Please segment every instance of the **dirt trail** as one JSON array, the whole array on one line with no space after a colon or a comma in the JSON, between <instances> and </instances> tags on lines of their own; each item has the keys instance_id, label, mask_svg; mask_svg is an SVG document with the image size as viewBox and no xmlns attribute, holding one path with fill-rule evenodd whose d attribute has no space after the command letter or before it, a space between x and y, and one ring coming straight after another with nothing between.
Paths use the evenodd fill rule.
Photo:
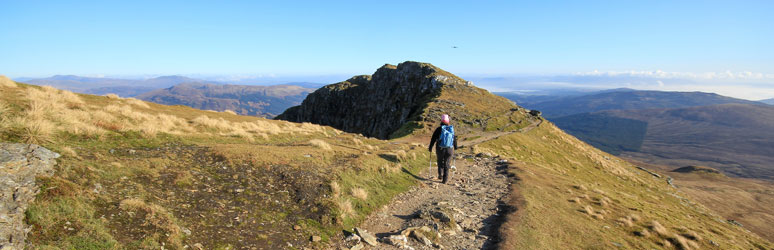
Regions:
<instances>
[{"instance_id":1,"label":"dirt trail","mask_svg":"<svg viewBox=\"0 0 774 250\"><path fill-rule=\"evenodd\" d=\"M419 180L420 184L397 196L387 205L370 215L360 227L375 235L379 242L377 246L371 246L356 239L346 240L336 243L339 249L360 249L359 244L368 249L438 249L439 245L444 249L494 249L498 240L498 229L503 220L504 213L507 209L502 199L506 198L512 179L507 176L507 162L499 158L482 154L474 155L464 148L460 148L456 154L456 170L448 184L442 184L437 177L437 167L434 162L415 177ZM540 125L542 119L518 131L490 133L462 144L469 147L505 135L517 132L526 132ZM409 231L423 226L433 230L429 233L432 239L425 244Z\"/></svg>"},{"instance_id":2,"label":"dirt trail","mask_svg":"<svg viewBox=\"0 0 774 250\"><path fill-rule=\"evenodd\" d=\"M478 138L466 141L461 141L459 146L469 146L478 144L498 138L502 136L508 135L519 132L525 133L541 125L545 121L541 118L528 126L520 129L519 130L509 131L487 132L483 132Z\"/></svg>"}]
</instances>

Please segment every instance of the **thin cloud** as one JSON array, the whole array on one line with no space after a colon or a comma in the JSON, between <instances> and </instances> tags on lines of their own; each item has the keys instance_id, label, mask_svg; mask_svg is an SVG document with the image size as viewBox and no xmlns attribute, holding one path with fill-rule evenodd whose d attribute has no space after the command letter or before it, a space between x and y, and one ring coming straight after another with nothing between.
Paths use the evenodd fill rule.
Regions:
<instances>
[{"instance_id":1,"label":"thin cloud","mask_svg":"<svg viewBox=\"0 0 774 250\"><path fill-rule=\"evenodd\" d=\"M595 70L590 72L580 72L573 74L577 76L595 76L618 77L643 77L650 78L673 79L683 79L706 80L774 80L774 74L768 74L757 72L746 71L734 72L730 71L718 72L705 72L701 73L687 72L668 72L659 70L653 71L636 71L632 70L628 71L601 71Z\"/></svg>"}]
</instances>

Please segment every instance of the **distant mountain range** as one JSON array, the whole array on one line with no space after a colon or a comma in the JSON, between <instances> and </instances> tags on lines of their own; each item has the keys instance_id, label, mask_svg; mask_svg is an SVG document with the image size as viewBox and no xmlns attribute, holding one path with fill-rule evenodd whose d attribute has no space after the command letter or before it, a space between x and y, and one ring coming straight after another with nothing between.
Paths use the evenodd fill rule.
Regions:
<instances>
[{"instance_id":1,"label":"distant mountain range","mask_svg":"<svg viewBox=\"0 0 774 250\"><path fill-rule=\"evenodd\" d=\"M579 114L553 119L554 123L569 133L603 150L650 163L675 166L700 165L714 167L734 176L755 178L774 179L774 168L771 164L774 160L774 106L746 104L722 104L718 105L668 109L624 110L616 110Z\"/></svg>"},{"instance_id":2,"label":"distant mountain range","mask_svg":"<svg viewBox=\"0 0 774 250\"><path fill-rule=\"evenodd\" d=\"M765 103L770 105L774 105L774 98L770 98L770 99L759 100L759 102Z\"/></svg>"},{"instance_id":3,"label":"distant mountain range","mask_svg":"<svg viewBox=\"0 0 774 250\"><path fill-rule=\"evenodd\" d=\"M714 93L692 92L641 91L629 89L613 89L585 95L575 95L552 98L550 97L542 97L550 99L540 101L533 98L532 102L522 103L526 108L540 110L546 118L554 118L576 114L609 110L649 109L658 108L676 108L734 103L747 104L760 104L760 102L738 99L719 95Z\"/></svg>"},{"instance_id":4,"label":"distant mountain range","mask_svg":"<svg viewBox=\"0 0 774 250\"><path fill-rule=\"evenodd\" d=\"M57 75L46 78L22 78L18 80L35 85L47 85L57 88L85 94L104 95L109 93L116 94L122 97L136 97L148 101L170 105L184 105L200 109L221 111L231 110L239 114L272 117L282 112L289 107L300 104L307 94L324 85L319 83L305 82L294 82L283 84L265 86L261 85L231 85L216 81L212 81L181 76L164 76L147 79L127 79L92 77L86 77L71 75Z\"/></svg>"},{"instance_id":5,"label":"distant mountain range","mask_svg":"<svg viewBox=\"0 0 774 250\"><path fill-rule=\"evenodd\" d=\"M607 152L649 163L674 166L701 165L717 168L732 176L774 179L774 168L769 163L774 161L774 107L763 103L733 98L710 93L691 92L640 91L628 89L616 89L589 94L554 97L541 101L522 104L527 108L539 110L560 128L582 140Z\"/></svg>"},{"instance_id":6,"label":"distant mountain range","mask_svg":"<svg viewBox=\"0 0 774 250\"><path fill-rule=\"evenodd\" d=\"M215 82L181 76L163 76L147 79L125 79L75 76L76 75L56 75L48 78L26 79L21 79L26 83L37 85L48 85L56 88L69 90L74 92L99 95L111 93L124 97L132 97L155 89L166 88L183 83L210 83L217 84Z\"/></svg>"},{"instance_id":7,"label":"distant mountain range","mask_svg":"<svg viewBox=\"0 0 774 250\"><path fill-rule=\"evenodd\" d=\"M138 95L137 98L152 102L169 105L184 105L199 109L221 111L230 110L242 115L248 115L272 117L292 106L299 105L307 95L315 89L291 85L256 86L238 85L223 85L196 83L185 83L166 88L153 91Z\"/></svg>"}]
</instances>

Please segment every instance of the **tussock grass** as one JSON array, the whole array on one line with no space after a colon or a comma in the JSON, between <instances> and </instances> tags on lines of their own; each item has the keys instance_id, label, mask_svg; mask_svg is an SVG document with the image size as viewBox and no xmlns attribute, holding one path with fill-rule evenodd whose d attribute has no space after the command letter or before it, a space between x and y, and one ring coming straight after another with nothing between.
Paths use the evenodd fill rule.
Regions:
<instances>
[{"instance_id":1,"label":"tussock grass","mask_svg":"<svg viewBox=\"0 0 774 250\"><path fill-rule=\"evenodd\" d=\"M17 84L13 81L7 77L3 75L0 75L0 87L4 87L13 88L17 87Z\"/></svg>"},{"instance_id":2,"label":"tussock grass","mask_svg":"<svg viewBox=\"0 0 774 250\"><path fill-rule=\"evenodd\" d=\"M41 144L51 142L53 139L52 134L54 130L54 125L46 120L41 120L38 119L34 120L28 120L24 121L24 126L21 132L20 136L23 142L31 144Z\"/></svg>"},{"instance_id":3,"label":"tussock grass","mask_svg":"<svg viewBox=\"0 0 774 250\"><path fill-rule=\"evenodd\" d=\"M105 95L104 96L110 99L121 99L117 94L109 93Z\"/></svg>"},{"instance_id":4,"label":"tussock grass","mask_svg":"<svg viewBox=\"0 0 774 250\"><path fill-rule=\"evenodd\" d=\"M314 140L310 140L309 143L314 146L324 150L332 150L332 147L326 142L322 140L316 139L312 139Z\"/></svg>"},{"instance_id":5,"label":"tussock grass","mask_svg":"<svg viewBox=\"0 0 774 250\"><path fill-rule=\"evenodd\" d=\"M80 157L75 150L74 151L71 147L65 146L61 148L60 152L61 154L66 156L80 159Z\"/></svg>"},{"instance_id":6,"label":"tussock grass","mask_svg":"<svg viewBox=\"0 0 774 250\"><path fill-rule=\"evenodd\" d=\"M667 229L659 222L654 220L650 224L650 230L660 235L665 237L669 236L669 233Z\"/></svg>"},{"instance_id":7,"label":"tussock grass","mask_svg":"<svg viewBox=\"0 0 774 250\"><path fill-rule=\"evenodd\" d=\"M625 248L638 249L664 248L668 246L687 246L695 250L695 244L702 248L714 248L709 240L721 245L733 245L739 248L753 248L771 245L753 234L728 225L725 220L705 208L682 197L662 178L655 178L624 161L600 151L564 133L548 122L528 132L508 135L477 145L475 150L499 155L515 163L509 171L518 175L519 181L511 187L512 192L522 194L509 203L524 211L509 215L503 226L504 241L499 244L502 249L555 249L616 248L615 244L599 242L624 242ZM696 241L685 235L687 231L673 232L676 225L684 226L704 240ZM605 230L598 229L611 224L621 225ZM679 242L675 234L687 240L685 244Z\"/></svg>"},{"instance_id":8,"label":"tussock grass","mask_svg":"<svg viewBox=\"0 0 774 250\"><path fill-rule=\"evenodd\" d=\"M163 207L153 204L148 204L140 199L134 198L130 198L121 201L119 204L120 209L127 212L137 213L138 216L143 216L143 226L151 226L162 231L166 237L166 241L176 248L182 248L182 236L181 229L176 224L173 216Z\"/></svg>"},{"instance_id":9,"label":"tussock grass","mask_svg":"<svg viewBox=\"0 0 774 250\"><path fill-rule=\"evenodd\" d=\"M340 216L342 219L349 218L353 217L355 214L355 210L352 205L352 203L349 199L343 198L345 199L339 199L337 202L337 206L340 212Z\"/></svg>"},{"instance_id":10,"label":"tussock grass","mask_svg":"<svg viewBox=\"0 0 774 250\"><path fill-rule=\"evenodd\" d=\"M13 90L24 97L19 99L22 108L20 112L13 112L5 105L0 105L1 118L0 127L7 137L23 137L26 142L44 142L63 133L83 136L87 138L96 138L115 133L138 132L143 138L155 138L161 133L174 135L207 136L238 138L251 142L258 140L270 140L273 135L292 134L310 135L318 133L328 133L323 127L307 123L297 124L256 118L248 120L234 116L238 119L225 119L220 112L204 115L201 111L197 117L185 117L183 113L175 112L160 112L150 109L150 105L140 100L131 98L125 99L109 94L107 99L93 99L89 104L83 100L84 96L46 86L42 87L29 86Z\"/></svg>"},{"instance_id":11,"label":"tussock grass","mask_svg":"<svg viewBox=\"0 0 774 250\"><path fill-rule=\"evenodd\" d=\"M361 200L367 200L368 196L368 192L365 189L361 188L353 188L351 191L353 197L357 198Z\"/></svg>"},{"instance_id":12,"label":"tussock grass","mask_svg":"<svg viewBox=\"0 0 774 250\"><path fill-rule=\"evenodd\" d=\"M136 106L143 108L149 109L150 107L147 103L141 100L134 98L126 98L125 100L128 104Z\"/></svg>"},{"instance_id":13,"label":"tussock grass","mask_svg":"<svg viewBox=\"0 0 774 250\"><path fill-rule=\"evenodd\" d=\"M234 111L230 110L225 110L222 112L233 115L237 115Z\"/></svg>"},{"instance_id":14,"label":"tussock grass","mask_svg":"<svg viewBox=\"0 0 774 250\"><path fill-rule=\"evenodd\" d=\"M335 198L337 198L339 197L341 193L341 189L339 183L335 181L331 182L330 184L332 196Z\"/></svg>"}]
</instances>

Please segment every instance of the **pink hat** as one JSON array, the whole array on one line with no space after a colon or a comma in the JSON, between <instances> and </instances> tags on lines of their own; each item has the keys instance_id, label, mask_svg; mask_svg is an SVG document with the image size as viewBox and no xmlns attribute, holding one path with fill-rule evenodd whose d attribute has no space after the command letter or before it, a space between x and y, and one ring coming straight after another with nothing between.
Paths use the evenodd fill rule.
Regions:
<instances>
[{"instance_id":1,"label":"pink hat","mask_svg":"<svg viewBox=\"0 0 774 250\"><path fill-rule=\"evenodd\" d=\"M447 124L447 125L450 124L450 118L448 114L443 114L442 117L442 123Z\"/></svg>"}]
</instances>

